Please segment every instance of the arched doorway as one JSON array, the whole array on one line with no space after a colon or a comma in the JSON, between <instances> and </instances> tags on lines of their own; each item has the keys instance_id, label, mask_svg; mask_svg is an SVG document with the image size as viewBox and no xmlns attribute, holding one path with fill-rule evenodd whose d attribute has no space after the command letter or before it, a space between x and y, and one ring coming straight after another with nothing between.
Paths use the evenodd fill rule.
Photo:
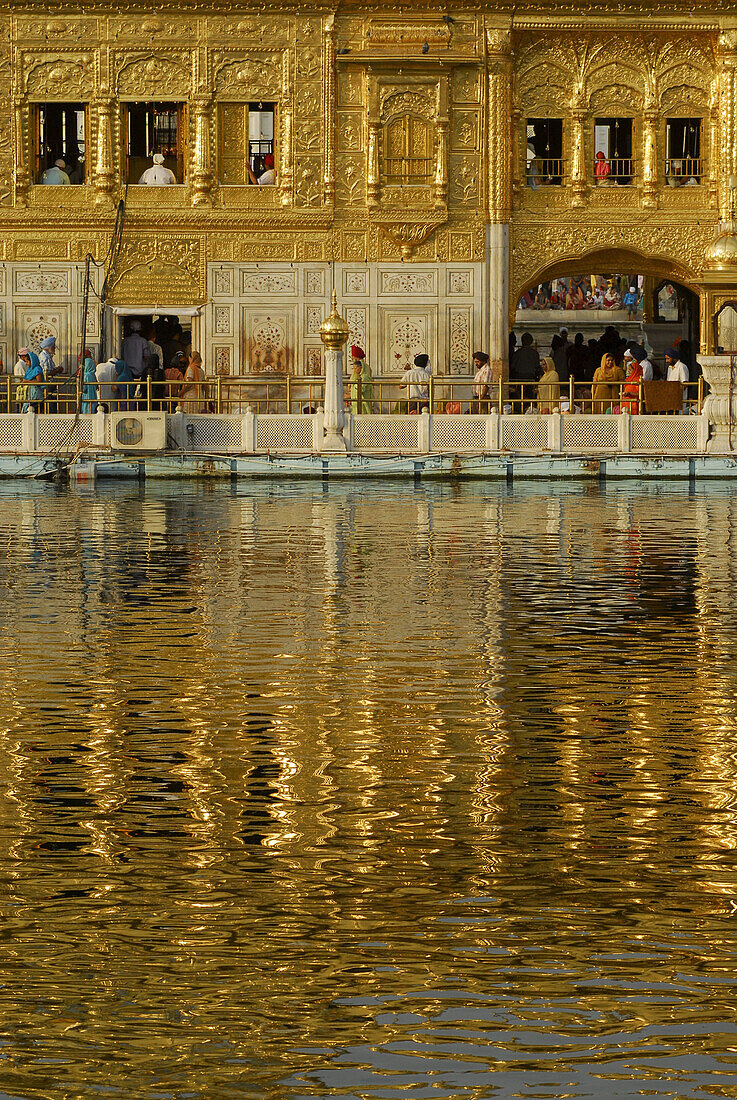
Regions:
<instances>
[{"instance_id":1,"label":"arched doorway","mask_svg":"<svg viewBox=\"0 0 737 1100\"><path fill-rule=\"evenodd\" d=\"M553 335L563 326L571 333L583 331L586 339L598 338L607 326L612 325L619 330L623 339L633 339L647 347L656 363L663 360L665 351L678 340L687 340L690 346L689 365L698 370L695 356L699 346L699 298L694 276L683 265L663 257L647 257L628 249L610 249L557 258L543 268L529 274L514 288L510 297L510 328L519 340L523 331L532 332L539 349L548 349ZM637 292L637 307L634 313L626 308L625 295L634 286ZM610 282L613 286L608 303L596 306L596 294L604 297Z\"/></svg>"}]
</instances>

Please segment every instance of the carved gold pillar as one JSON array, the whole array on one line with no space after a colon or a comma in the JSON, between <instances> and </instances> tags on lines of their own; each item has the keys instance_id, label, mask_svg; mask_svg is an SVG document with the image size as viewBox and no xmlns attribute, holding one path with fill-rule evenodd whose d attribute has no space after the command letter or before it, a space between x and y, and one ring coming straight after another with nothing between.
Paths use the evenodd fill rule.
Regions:
<instances>
[{"instance_id":1,"label":"carved gold pillar","mask_svg":"<svg viewBox=\"0 0 737 1100\"><path fill-rule=\"evenodd\" d=\"M292 200L293 175L292 154L292 106L291 101L284 104L281 111L280 124L280 169L278 182L280 191L280 198L283 205L288 205Z\"/></svg>"},{"instance_id":2,"label":"carved gold pillar","mask_svg":"<svg viewBox=\"0 0 737 1100\"><path fill-rule=\"evenodd\" d=\"M643 207L652 208L657 205L656 186L658 173L657 168L657 135L658 112L654 108L645 110L643 117Z\"/></svg>"},{"instance_id":3,"label":"carved gold pillar","mask_svg":"<svg viewBox=\"0 0 737 1100\"><path fill-rule=\"evenodd\" d=\"M378 84L375 76L370 76L368 82L368 113L367 168L367 203L370 208L378 205L380 194L379 155L380 141L380 125Z\"/></svg>"},{"instance_id":4,"label":"carved gold pillar","mask_svg":"<svg viewBox=\"0 0 737 1100\"><path fill-rule=\"evenodd\" d=\"M719 209L719 82L716 78L712 85L712 91L710 103L708 157L709 204L712 209ZM702 158L704 153L702 149Z\"/></svg>"},{"instance_id":5,"label":"carved gold pillar","mask_svg":"<svg viewBox=\"0 0 737 1100\"><path fill-rule=\"evenodd\" d=\"M97 142L94 179L96 191L96 203L101 204L111 203L115 179L113 162L112 123L113 101L107 97L97 101L95 105L97 116Z\"/></svg>"},{"instance_id":6,"label":"carved gold pillar","mask_svg":"<svg viewBox=\"0 0 737 1100\"><path fill-rule=\"evenodd\" d=\"M718 129L719 148L712 150L712 156L718 156L720 168L720 217L722 221L730 220L733 212L733 202L737 155L735 125L735 67L737 63L737 31L728 31L721 35L719 41L719 106L720 125Z\"/></svg>"},{"instance_id":7,"label":"carved gold pillar","mask_svg":"<svg viewBox=\"0 0 737 1100\"><path fill-rule=\"evenodd\" d=\"M509 34L489 31L488 82L488 102L489 220L493 223L505 223L509 221L511 210L511 117L512 113L511 78L511 63Z\"/></svg>"},{"instance_id":8,"label":"carved gold pillar","mask_svg":"<svg viewBox=\"0 0 737 1100\"><path fill-rule=\"evenodd\" d=\"M434 204L436 208L443 208L447 207L448 185L448 133L449 127L447 86L445 79L441 79L438 92L438 103L437 118L435 184L434 191Z\"/></svg>"},{"instance_id":9,"label":"carved gold pillar","mask_svg":"<svg viewBox=\"0 0 737 1100\"><path fill-rule=\"evenodd\" d=\"M379 157L380 125L377 120L370 119L368 124L367 181L367 202L369 206L377 206L379 199Z\"/></svg>"},{"instance_id":10,"label":"carved gold pillar","mask_svg":"<svg viewBox=\"0 0 737 1100\"><path fill-rule=\"evenodd\" d=\"M191 180L193 205L208 205L211 201L212 176L211 167L211 98L206 95L198 95L193 100L192 106L194 122L194 143Z\"/></svg>"},{"instance_id":11,"label":"carved gold pillar","mask_svg":"<svg viewBox=\"0 0 737 1100\"><path fill-rule=\"evenodd\" d=\"M332 14L326 18L323 29L323 49L322 53L323 67L324 132L326 140L324 160L323 194L324 202L331 205L335 202L335 154L336 132L336 81L337 77L335 59L334 15Z\"/></svg>"},{"instance_id":12,"label":"carved gold pillar","mask_svg":"<svg viewBox=\"0 0 737 1100\"><path fill-rule=\"evenodd\" d=\"M576 207L583 207L585 203L586 185L585 140L585 128L586 111L579 107L574 107L571 116L571 177L572 195L571 206Z\"/></svg>"},{"instance_id":13,"label":"carved gold pillar","mask_svg":"<svg viewBox=\"0 0 737 1100\"><path fill-rule=\"evenodd\" d=\"M526 178L526 143L522 143L521 138L523 130L522 114L519 108L515 107L512 114L512 127L511 148L512 164L512 180L511 184L513 195L518 194L524 186Z\"/></svg>"},{"instance_id":14,"label":"carved gold pillar","mask_svg":"<svg viewBox=\"0 0 737 1100\"><path fill-rule=\"evenodd\" d=\"M26 157L26 135L27 127L26 123L28 111L27 104L22 100L16 102L14 111L15 143L15 189L16 203L20 205L26 205L30 180Z\"/></svg>"},{"instance_id":15,"label":"carved gold pillar","mask_svg":"<svg viewBox=\"0 0 737 1100\"><path fill-rule=\"evenodd\" d=\"M714 354L716 350L716 336L715 325L711 313L711 309L710 296L708 290L701 288L699 293L700 315L700 354Z\"/></svg>"},{"instance_id":16,"label":"carved gold pillar","mask_svg":"<svg viewBox=\"0 0 737 1100\"><path fill-rule=\"evenodd\" d=\"M283 205L290 205L292 201L294 178L292 144L294 87L289 62L290 51L285 50L283 54L282 71L282 93L279 120L279 173L277 179L280 192L280 200Z\"/></svg>"},{"instance_id":17,"label":"carved gold pillar","mask_svg":"<svg viewBox=\"0 0 737 1100\"><path fill-rule=\"evenodd\" d=\"M512 142L511 137L512 89L511 38L509 30L487 27L487 63L488 69L487 112L489 177L488 212L489 222L487 254L489 258L489 352L494 378L508 377L509 260L509 226L511 211Z\"/></svg>"}]
</instances>

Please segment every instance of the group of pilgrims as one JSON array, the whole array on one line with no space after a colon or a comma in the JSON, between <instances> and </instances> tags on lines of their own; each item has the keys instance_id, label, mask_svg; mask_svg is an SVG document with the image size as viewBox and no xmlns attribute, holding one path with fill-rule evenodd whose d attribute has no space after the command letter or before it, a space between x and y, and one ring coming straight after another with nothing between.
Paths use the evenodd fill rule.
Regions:
<instances>
[{"instance_id":1,"label":"group of pilgrims","mask_svg":"<svg viewBox=\"0 0 737 1100\"><path fill-rule=\"evenodd\" d=\"M89 347L78 358L81 375L81 413L93 413L101 406L104 411L124 411L138 407L149 398L149 381L153 398L152 407L157 409L168 408L180 404L189 412L207 412L209 407L204 388L205 375L200 352L182 347L182 327L176 326L167 335L166 348L169 353L165 358L165 350L157 341L156 329L152 326L148 338L141 333L141 322L135 318L129 325L128 335L123 341L121 357L112 357L97 364ZM20 411L57 411L56 387L48 383L63 370L54 363L56 337L50 336L42 340L40 356L26 346L20 347L13 373L18 382L15 395Z\"/></svg>"}]
</instances>

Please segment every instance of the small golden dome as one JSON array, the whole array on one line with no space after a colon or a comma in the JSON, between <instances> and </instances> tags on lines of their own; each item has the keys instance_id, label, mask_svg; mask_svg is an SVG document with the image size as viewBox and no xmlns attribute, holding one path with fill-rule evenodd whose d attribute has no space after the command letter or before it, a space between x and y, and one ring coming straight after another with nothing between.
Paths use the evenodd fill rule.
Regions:
<instances>
[{"instance_id":1,"label":"small golden dome","mask_svg":"<svg viewBox=\"0 0 737 1100\"><path fill-rule=\"evenodd\" d=\"M328 317L324 319L320 327L320 336L326 347L339 350L349 337L349 328L346 322L339 314L337 308L337 294L334 288L332 294L332 309Z\"/></svg>"},{"instance_id":2,"label":"small golden dome","mask_svg":"<svg viewBox=\"0 0 737 1100\"><path fill-rule=\"evenodd\" d=\"M707 266L719 270L737 266L737 237L734 232L735 226L730 222L725 224L722 230L714 241L705 249L705 261Z\"/></svg>"}]
</instances>

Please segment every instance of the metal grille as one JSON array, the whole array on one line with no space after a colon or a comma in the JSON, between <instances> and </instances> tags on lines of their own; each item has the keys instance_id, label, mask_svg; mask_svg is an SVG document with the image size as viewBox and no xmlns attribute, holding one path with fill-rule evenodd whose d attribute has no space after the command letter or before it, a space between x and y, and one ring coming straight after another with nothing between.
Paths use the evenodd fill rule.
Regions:
<instances>
[{"instance_id":1,"label":"metal grille","mask_svg":"<svg viewBox=\"0 0 737 1100\"><path fill-rule=\"evenodd\" d=\"M517 450L546 450L548 446L548 431L547 420L529 416L523 416L515 419L503 418L502 444L504 449Z\"/></svg>"},{"instance_id":2,"label":"metal grille","mask_svg":"<svg viewBox=\"0 0 737 1100\"><path fill-rule=\"evenodd\" d=\"M618 422L616 417L610 416L599 419L594 418L590 419L575 415L562 418L562 446L564 450L607 449L616 450L618 445Z\"/></svg>"},{"instance_id":3,"label":"metal grille","mask_svg":"<svg viewBox=\"0 0 737 1100\"><path fill-rule=\"evenodd\" d=\"M354 417L353 436L354 449L370 449L396 451L416 450L418 445L418 427L417 418L405 418L394 416L383 419L375 417L370 418Z\"/></svg>"},{"instance_id":4,"label":"metal grille","mask_svg":"<svg viewBox=\"0 0 737 1100\"><path fill-rule=\"evenodd\" d=\"M20 421L16 420L5 419L0 421L0 450L6 450L15 451L20 449L22 445L22 425Z\"/></svg>"},{"instance_id":5,"label":"metal grille","mask_svg":"<svg viewBox=\"0 0 737 1100\"><path fill-rule=\"evenodd\" d=\"M688 416L674 417L656 417L638 416L632 418L630 440L631 450L664 451L683 451L692 452L697 450L698 438L698 425L696 419Z\"/></svg>"},{"instance_id":6,"label":"metal grille","mask_svg":"<svg viewBox=\"0 0 737 1100\"><path fill-rule=\"evenodd\" d=\"M80 444L92 444L94 427L92 417L86 418L80 417L75 424L73 416L58 419L44 416L37 419L37 444L39 449L73 448Z\"/></svg>"},{"instance_id":7,"label":"metal grille","mask_svg":"<svg viewBox=\"0 0 737 1100\"><path fill-rule=\"evenodd\" d=\"M256 417L256 450L313 450L313 420L308 417L300 417L292 418L275 417Z\"/></svg>"},{"instance_id":8,"label":"metal grille","mask_svg":"<svg viewBox=\"0 0 737 1100\"><path fill-rule=\"evenodd\" d=\"M486 442L486 426L484 421L467 417L459 417L437 416L432 419L432 450L484 450Z\"/></svg>"},{"instance_id":9,"label":"metal grille","mask_svg":"<svg viewBox=\"0 0 737 1100\"><path fill-rule=\"evenodd\" d=\"M190 450L221 453L222 452L241 452L242 446L241 420L232 418L226 419L216 419L210 417L189 420L186 433L187 445Z\"/></svg>"}]
</instances>

